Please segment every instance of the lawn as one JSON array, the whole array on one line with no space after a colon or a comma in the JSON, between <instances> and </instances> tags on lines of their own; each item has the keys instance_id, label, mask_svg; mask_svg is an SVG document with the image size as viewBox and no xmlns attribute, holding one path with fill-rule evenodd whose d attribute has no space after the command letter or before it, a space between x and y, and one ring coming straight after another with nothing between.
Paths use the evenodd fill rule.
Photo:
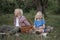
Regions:
<instances>
[{"instance_id":1,"label":"lawn","mask_svg":"<svg viewBox=\"0 0 60 40\"><path fill-rule=\"evenodd\" d=\"M50 33L48 34L48 38L43 39L46 40L60 40L60 15L58 15L50 13L47 12L46 14L47 16L46 21L46 25L51 26L55 27L54 28L54 30ZM5 15L1 15L0 18L0 25L13 25L13 14L9 14L9 16ZM31 34L20 34L20 40L40 40L40 36L39 35ZM29 19L33 21L35 13L33 15L33 11L29 13L28 13L23 14ZM9 40L15 40L16 39L14 34L13 36L9 37Z\"/></svg>"}]
</instances>

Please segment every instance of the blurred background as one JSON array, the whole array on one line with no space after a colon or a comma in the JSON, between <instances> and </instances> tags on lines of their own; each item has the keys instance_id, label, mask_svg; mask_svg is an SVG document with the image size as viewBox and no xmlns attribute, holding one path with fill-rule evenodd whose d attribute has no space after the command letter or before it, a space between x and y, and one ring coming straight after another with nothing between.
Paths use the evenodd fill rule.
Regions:
<instances>
[{"instance_id":1,"label":"blurred background","mask_svg":"<svg viewBox=\"0 0 60 40\"><path fill-rule=\"evenodd\" d=\"M42 11L43 15L44 14L46 22L46 25L51 26L55 27L54 28L54 30L51 34L50 32L50 36L49 34L50 38L45 40L60 40L60 0L0 0L0 26L3 25L13 25L14 15L14 10L15 8L19 8L23 9L24 13L24 14L28 20L31 20L30 23L31 21L34 22L34 17L37 11ZM31 39L27 39L26 34L24 37L25 39L22 38L22 40L26 40L24 39L29 40ZM31 36L27 37L30 38L31 38ZM36 40L38 39L37 37ZM33 40L32 38L31 40ZM23 35L22 36L23 38Z\"/></svg>"}]
</instances>

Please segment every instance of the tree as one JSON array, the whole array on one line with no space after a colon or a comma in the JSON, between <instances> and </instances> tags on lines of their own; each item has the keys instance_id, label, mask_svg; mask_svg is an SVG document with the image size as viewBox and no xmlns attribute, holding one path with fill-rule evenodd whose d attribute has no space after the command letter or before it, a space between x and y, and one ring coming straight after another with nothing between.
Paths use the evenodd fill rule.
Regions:
<instances>
[{"instance_id":1,"label":"tree","mask_svg":"<svg viewBox=\"0 0 60 40\"><path fill-rule=\"evenodd\" d=\"M48 0L34 0L35 6L36 4L37 11L41 11L46 17L45 13L45 10L47 7Z\"/></svg>"},{"instance_id":2,"label":"tree","mask_svg":"<svg viewBox=\"0 0 60 40\"><path fill-rule=\"evenodd\" d=\"M48 0L24 0L24 4L29 7L32 6L33 9L34 7L37 11L41 11L46 17L45 12L45 10L47 7Z\"/></svg>"},{"instance_id":3,"label":"tree","mask_svg":"<svg viewBox=\"0 0 60 40\"><path fill-rule=\"evenodd\" d=\"M47 6L47 4L48 0L0 0L0 9L1 11L0 12L8 13L12 13L15 8L21 8L26 12L30 11L31 9L35 10L40 11L45 15L45 9Z\"/></svg>"}]
</instances>

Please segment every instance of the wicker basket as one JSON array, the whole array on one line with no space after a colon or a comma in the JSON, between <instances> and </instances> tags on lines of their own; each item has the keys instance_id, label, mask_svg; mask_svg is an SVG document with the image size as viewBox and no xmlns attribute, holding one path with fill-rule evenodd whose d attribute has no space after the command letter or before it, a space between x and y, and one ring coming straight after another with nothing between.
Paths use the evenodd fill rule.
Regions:
<instances>
[{"instance_id":1,"label":"wicker basket","mask_svg":"<svg viewBox=\"0 0 60 40\"><path fill-rule=\"evenodd\" d=\"M32 30L33 30L33 26L25 26L21 27L21 33L29 33L31 29Z\"/></svg>"}]
</instances>

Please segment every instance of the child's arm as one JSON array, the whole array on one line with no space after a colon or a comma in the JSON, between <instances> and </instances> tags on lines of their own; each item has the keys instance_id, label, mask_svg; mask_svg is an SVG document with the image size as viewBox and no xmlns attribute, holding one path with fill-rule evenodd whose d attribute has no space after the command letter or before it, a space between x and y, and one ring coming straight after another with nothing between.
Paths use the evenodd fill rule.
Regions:
<instances>
[{"instance_id":1,"label":"child's arm","mask_svg":"<svg viewBox=\"0 0 60 40\"><path fill-rule=\"evenodd\" d=\"M45 28L45 24L42 25L44 26L40 26L39 29L44 29Z\"/></svg>"},{"instance_id":2,"label":"child's arm","mask_svg":"<svg viewBox=\"0 0 60 40\"><path fill-rule=\"evenodd\" d=\"M33 27L35 28L35 24Z\"/></svg>"},{"instance_id":3,"label":"child's arm","mask_svg":"<svg viewBox=\"0 0 60 40\"><path fill-rule=\"evenodd\" d=\"M42 20L43 26L39 27L42 29L46 28L45 27L45 20Z\"/></svg>"},{"instance_id":4,"label":"child's arm","mask_svg":"<svg viewBox=\"0 0 60 40\"><path fill-rule=\"evenodd\" d=\"M42 28L45 28L45 20L43 20L43 24Z\"/></svg>"},{"instance_id":5,"label":"child's arm","mask_svg":"<svg viewBox=\"0 0 60 40\"><path fill-rule=\"evenodd\" d=\"M42 28L44 29L45 28L45 24L43 24Z\"/></svg>"},{"instance_id":6,"label":"child's arm","mask_svg":"<svg viewBox=\"0 0 60 40\"><path fill-rule=\"evenodd\" d=\"M35 26L36 28L36 21L34 21L34 25L33 28L36 29Z\"/></svg>"},{"instance_id":7,"label":"child's arm","mask_svg":"<svg viewBox=\"0 0 60 40\"><path fill-rule=\"evenodd\" d=\"M25 17L23 17L23 22L26 24L24 25L30 26L31 25Z\"/></svg>"}]
</instances>

